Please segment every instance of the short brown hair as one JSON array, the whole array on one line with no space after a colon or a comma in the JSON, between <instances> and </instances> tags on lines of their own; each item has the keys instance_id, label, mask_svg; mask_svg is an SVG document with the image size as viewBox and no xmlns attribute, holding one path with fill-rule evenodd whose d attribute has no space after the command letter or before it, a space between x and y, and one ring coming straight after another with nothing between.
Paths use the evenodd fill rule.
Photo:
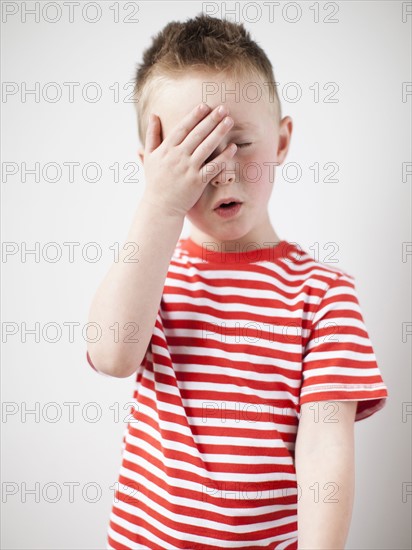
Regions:
<instances>
[{"instance_id":1,"label":"short brown hair","mask_svg":"<svg viewBox=\"0 0 412 550\"><path fill-rule=\"evenodd\" d=\"M189 69L194 70L217 71L235 78L252 74L259 75L267 85L269 96L273 104L272 111L276 113L279 121L281 117L281 107L275 83L272 65L263 49L252 39L242 23L236 23L223 19L215 18L205 14L200 14L184 22L171 21L153 38L152 43L143 53L143 62L137 66L134 83L134 96L138 120L138 131L140 140L144 145L149 112L148 107L150 98L159 90L160 86L171 78L187 73Z\"/></svg>"}]
</instances>

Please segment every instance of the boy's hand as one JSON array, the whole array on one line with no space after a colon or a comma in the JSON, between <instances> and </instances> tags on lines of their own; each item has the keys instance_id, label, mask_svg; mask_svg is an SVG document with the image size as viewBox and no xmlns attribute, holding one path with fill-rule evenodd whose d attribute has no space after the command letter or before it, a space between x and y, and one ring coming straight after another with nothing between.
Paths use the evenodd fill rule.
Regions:
<instances>
[{"instance_id":1,"label":"boy's hand","mask_svg":"<svg viewBox=\"0 0 412 550\"><path fill-rule=\"evenodd\" d=\"M147 186L144 194L147 202L162 213L183 218L199 199L210 180L222 171L224 167L223 163L232 157L237 148L235 144L229 144L224 151L209 163L204 164L233 125L233 119L225 116L227 109L220 115L217 108L210 112L210 107L202 111L198 105L178 124L162 142L161 137L161 124L158 115L150 114L145 143L144 168ZM225 120L230 122L226 125Z\"/></svg>"}]
</instances>

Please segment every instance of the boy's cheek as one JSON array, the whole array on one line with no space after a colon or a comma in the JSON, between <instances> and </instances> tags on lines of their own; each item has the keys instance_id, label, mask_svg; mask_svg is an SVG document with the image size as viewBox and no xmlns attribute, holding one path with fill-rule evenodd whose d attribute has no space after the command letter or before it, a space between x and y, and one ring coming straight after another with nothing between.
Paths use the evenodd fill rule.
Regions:
<instances>
[{"instance_id":1,"label":"boy's cheek","mask_svg":"<svg viewBox=\"0 0 412 550\"><path fill-rule=\"evenodd\" d=\"M263 181L269 181L273 182L276 170L279 164L277 161L276 157L271 151L267 151L266 154L252 155L244 158L240 164L240 171L239 176L242 181L250 185L257 184Z\"/></svg>"}]
</instances>

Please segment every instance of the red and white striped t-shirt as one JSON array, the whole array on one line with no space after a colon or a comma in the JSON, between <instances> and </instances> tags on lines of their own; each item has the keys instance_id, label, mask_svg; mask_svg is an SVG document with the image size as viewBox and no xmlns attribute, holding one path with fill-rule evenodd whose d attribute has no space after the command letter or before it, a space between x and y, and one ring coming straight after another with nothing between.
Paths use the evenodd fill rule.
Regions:
<instances>
[{"instance_id":1,"label":"red and white striped t-shirt","mask_svg":"<svg viewBox=\"0 0 412 550\"><path fill-rule=\"evenodd\" d=\"M294 453L301 404L308 402L358 400L356 422L382 409L388 396L364 322L352 276L334 266L317 262L296 244L283 240L271 248L252 247L226 254L204 243L203 248L190 239L179 239L171 260L153 333L146 355L136 374L134 394L133 421L128 424L124 434L122 462L108 528L107 548L164 550L177 549L219 550L223 548L297 550L297 487Z\"/></svg>"}]
</instances>

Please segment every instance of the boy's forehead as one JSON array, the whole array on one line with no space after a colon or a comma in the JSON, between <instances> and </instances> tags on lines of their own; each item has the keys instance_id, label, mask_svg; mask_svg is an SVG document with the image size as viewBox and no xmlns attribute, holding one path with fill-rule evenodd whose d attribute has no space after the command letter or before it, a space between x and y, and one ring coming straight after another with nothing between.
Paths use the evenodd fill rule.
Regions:
<instances>
[{"instance_id":1,"label":"boy's forehead","mask_svg":"<svg viewBox=\"0 0 412 550\"><path fill-rule=\"evenodd\" d=\"M206 103L213 108L222 103L233 105L246 103L250 105L254 103L261 103L267 99L263 92L264 82L251 78L239 78L223 76L218 74L192 74L191 73L175 80L170 81L170 86L175 94L181 96L195 105L200 102Z\"/></svg>"},{"instance_id":2,"label":"boy's forehead","mask_svg":"<svg viewBox=\"0 0 412 550\"><path fill-rule=\"evenodd\" d=\"M260 99L251 101L244 93L245 86L249 82L256 83L256 81L229 79L225 77L212 75L202 75L194 74L171 80L156 94L153 103L153 110L159 115L166 130L170 130L169 125L173 126L183 118L200 103L206 103L212 109L223 103L228 109L230 116L234 118L235 124L231 131L241 131L256 128L263 112L267 110L267 96L262 92Z\"/></svg>"}]
</instances>

